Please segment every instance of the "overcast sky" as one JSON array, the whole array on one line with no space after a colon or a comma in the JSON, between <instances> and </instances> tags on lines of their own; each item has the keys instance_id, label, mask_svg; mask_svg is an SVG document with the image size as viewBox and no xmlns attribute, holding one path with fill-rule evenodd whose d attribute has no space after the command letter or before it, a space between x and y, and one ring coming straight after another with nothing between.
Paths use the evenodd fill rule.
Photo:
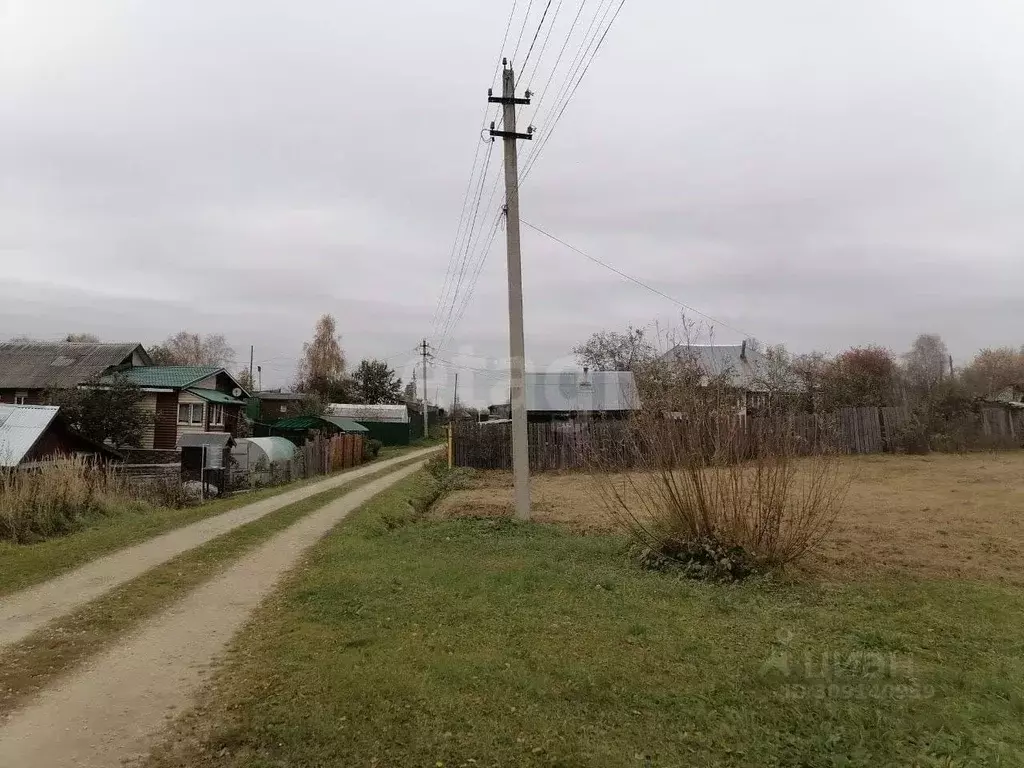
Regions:
<instances>
[{"instance_id":1,"label":"overcast sky","mask_svg":"<svg viewBox=\"0 0 1024 768\"><path fill-rule=\"evenodd\" d=\"M418 339L430 337L487 97L511 0L394 0L384 3L226 1L0 0L0 338L23 334L50 339L70 331L94 332L106 340L155 342L180 329L224 333L245 363L253 343L265 386L287 384L319 314L336 315L349 357L386 356L403 370ZM522 190L522 217L720 321L715 339L738 342L744 331L797 352L878 342L902 353L918 332L939 332L960 361L981 347L1024 342L1024 4L1002 0L629 0ZM523 233L527 351L532 368L569 365L571 347L594 330L666 326L677 319L679 308L527 229ZM441 357L466 367L491 368L508 352L503 232L499 231L470 303ZM526 85L540 92L579 0L564 0L549 47ZM462 370L459 390L472 402L504 399L501 379ZM429 374L442 382L439 398L449 399L451 366L439 363ZM522 119L550 126L552 93L536 115L527 107ZM536 0L526 36L536 27L543 2ZM501 144L495 144L491 172L500 172ZM480 219L494 218L498 197ZM583 22L602 1L590 0Z\"/></svg>"}]
</instances>

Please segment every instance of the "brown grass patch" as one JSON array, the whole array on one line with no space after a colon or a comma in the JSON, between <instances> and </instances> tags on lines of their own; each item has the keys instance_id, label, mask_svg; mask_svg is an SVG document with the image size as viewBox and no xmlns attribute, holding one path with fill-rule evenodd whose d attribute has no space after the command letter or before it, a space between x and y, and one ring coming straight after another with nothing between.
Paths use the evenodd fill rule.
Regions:
<instances>
[{"instance_id":1,"label":"brown grass patch","mask_svg":"<svg viewBox=\"0 0 1024 768\"><path fill-rule=\"evenodd\" d=\"M880 455L842 459L854 478L845 504L828 539L800 569L830 578L846 579L877 575L909 574L927 578L964 578L1024 585L1024 450L956 455L900 456ZM535 520L560 525L580 533L600 533L620 530L602 504L592 481L583 473L537 474L531 480ZM481 472L475 487L454 493L435 506L432 514L441 517L512 515L511 474L506 472Z\"/></svg>"}]
</instances>

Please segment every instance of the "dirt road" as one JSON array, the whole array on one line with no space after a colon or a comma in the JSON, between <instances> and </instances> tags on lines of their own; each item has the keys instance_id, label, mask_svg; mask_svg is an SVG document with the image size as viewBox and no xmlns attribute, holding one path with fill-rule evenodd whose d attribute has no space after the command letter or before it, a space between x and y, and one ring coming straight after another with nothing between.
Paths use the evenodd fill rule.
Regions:
<instances>
[{"instance_id":1,"label":"dirt road","mask_svg":"<svg viewBox=\"0 0 1024 768\"><path fill-rule=\"evenodd\" d=\"M421 467L419 462L367 484L297 522L159 616L143 625L140 630L40 695L33 703L13 715L0 730L0 768L71 768L109 768L144 757L165 724L167 716L188 706L204 678L204 673L256 607L304 552L361 503Z\"/></svg>"},{"instance_id":2,"label":"dirt road","mask_svg":"<svg viewBox=\"0 0 1024 768\"><path fill-rule=\"evenodd\" d=\"M354 470L253 503L163 534L136 545L105 556L49 581L14 594L0 600L0 648L18 642L50 621L66 615L110 590L179 555L227 532L300 500L340 486L408 460L434 452L437 448L428 448Z\"/></svg>"}]
</instances>

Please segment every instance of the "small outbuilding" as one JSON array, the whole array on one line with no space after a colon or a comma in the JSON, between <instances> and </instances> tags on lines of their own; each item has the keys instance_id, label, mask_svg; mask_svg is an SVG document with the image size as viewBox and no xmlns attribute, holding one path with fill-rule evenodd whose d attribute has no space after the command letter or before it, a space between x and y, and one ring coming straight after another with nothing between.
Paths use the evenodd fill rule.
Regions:
<instances>
[{"instance_id":1,"label":"small outbuilding","mask_svg":"<svg viewBox=\"0 0 1024 768\"><path fill-rule=\"evenodd\" d=\"M90 439L72 429L63 417L58 406L0 404L0 468L27 468L63 457L83 457L100 462L124 460L122 454L108 446Z\"/></svg>"},{"instance_id":2,"label":"small outbuilding","mask_svg":"<svg viewBox=\"0 0 1024 768\"><path fill-rule=\"evenodd\" d=\"M328 437L338 434L355 434L367 437L369 433L368 428L352 420L336 416L308 414L279 420L269 424L265 423L255 424L253 432L258 436L279 436L287 438L297 445L303 445L313 433L319 433Z\"/></svg>"},{"instance_id":3,"label":"small outbuilding","mask_svg":"<svg viewBox=\"0 0 1024 768\"><path fill-rule=\"evenodd\" d=\"M354 421L367 429L366 437L378 440L385 446L408 445L411 440L410 415L406 404L332 404L327 407L327 416Z\"/></svg>"}]
</instances>

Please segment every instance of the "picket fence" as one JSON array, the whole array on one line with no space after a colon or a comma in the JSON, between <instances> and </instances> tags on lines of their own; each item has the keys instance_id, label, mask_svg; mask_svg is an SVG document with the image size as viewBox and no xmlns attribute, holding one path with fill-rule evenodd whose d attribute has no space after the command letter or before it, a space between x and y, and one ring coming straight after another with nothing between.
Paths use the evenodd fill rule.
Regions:
<instances>
[{"instance_id":1,"label":"picket fence","mask_svg":"<svg viewBox=\"0 0 1024 768\"><path fill-rule=\"evenodd\" d=\"M854 454L868 454L899 450L901 430L910 417L910 409L903 407L845 408L830 414L790 414L788 423L798 450L806 455L826 450ZM621 449L631 427L622 421L600 420L580 420L528 424L529 462L533 471L584 469L597 456L613 462L629 462L629 452ZM954 451L987 448L1020 448L1024 443L1024 413L1000 408L984 408L975 414L969 414L948 424L941 438L932 445L933 449ZM510 422L494 423L460 422L452 426L452 459L455 466L483 469L511 469L511 426ZM750 451L755 450L766 424L765 419L729 417L711 428L741 436ZM688 428L681 422L662 422L660 428L678 430Z\"/></svg>"}]
</instances>

